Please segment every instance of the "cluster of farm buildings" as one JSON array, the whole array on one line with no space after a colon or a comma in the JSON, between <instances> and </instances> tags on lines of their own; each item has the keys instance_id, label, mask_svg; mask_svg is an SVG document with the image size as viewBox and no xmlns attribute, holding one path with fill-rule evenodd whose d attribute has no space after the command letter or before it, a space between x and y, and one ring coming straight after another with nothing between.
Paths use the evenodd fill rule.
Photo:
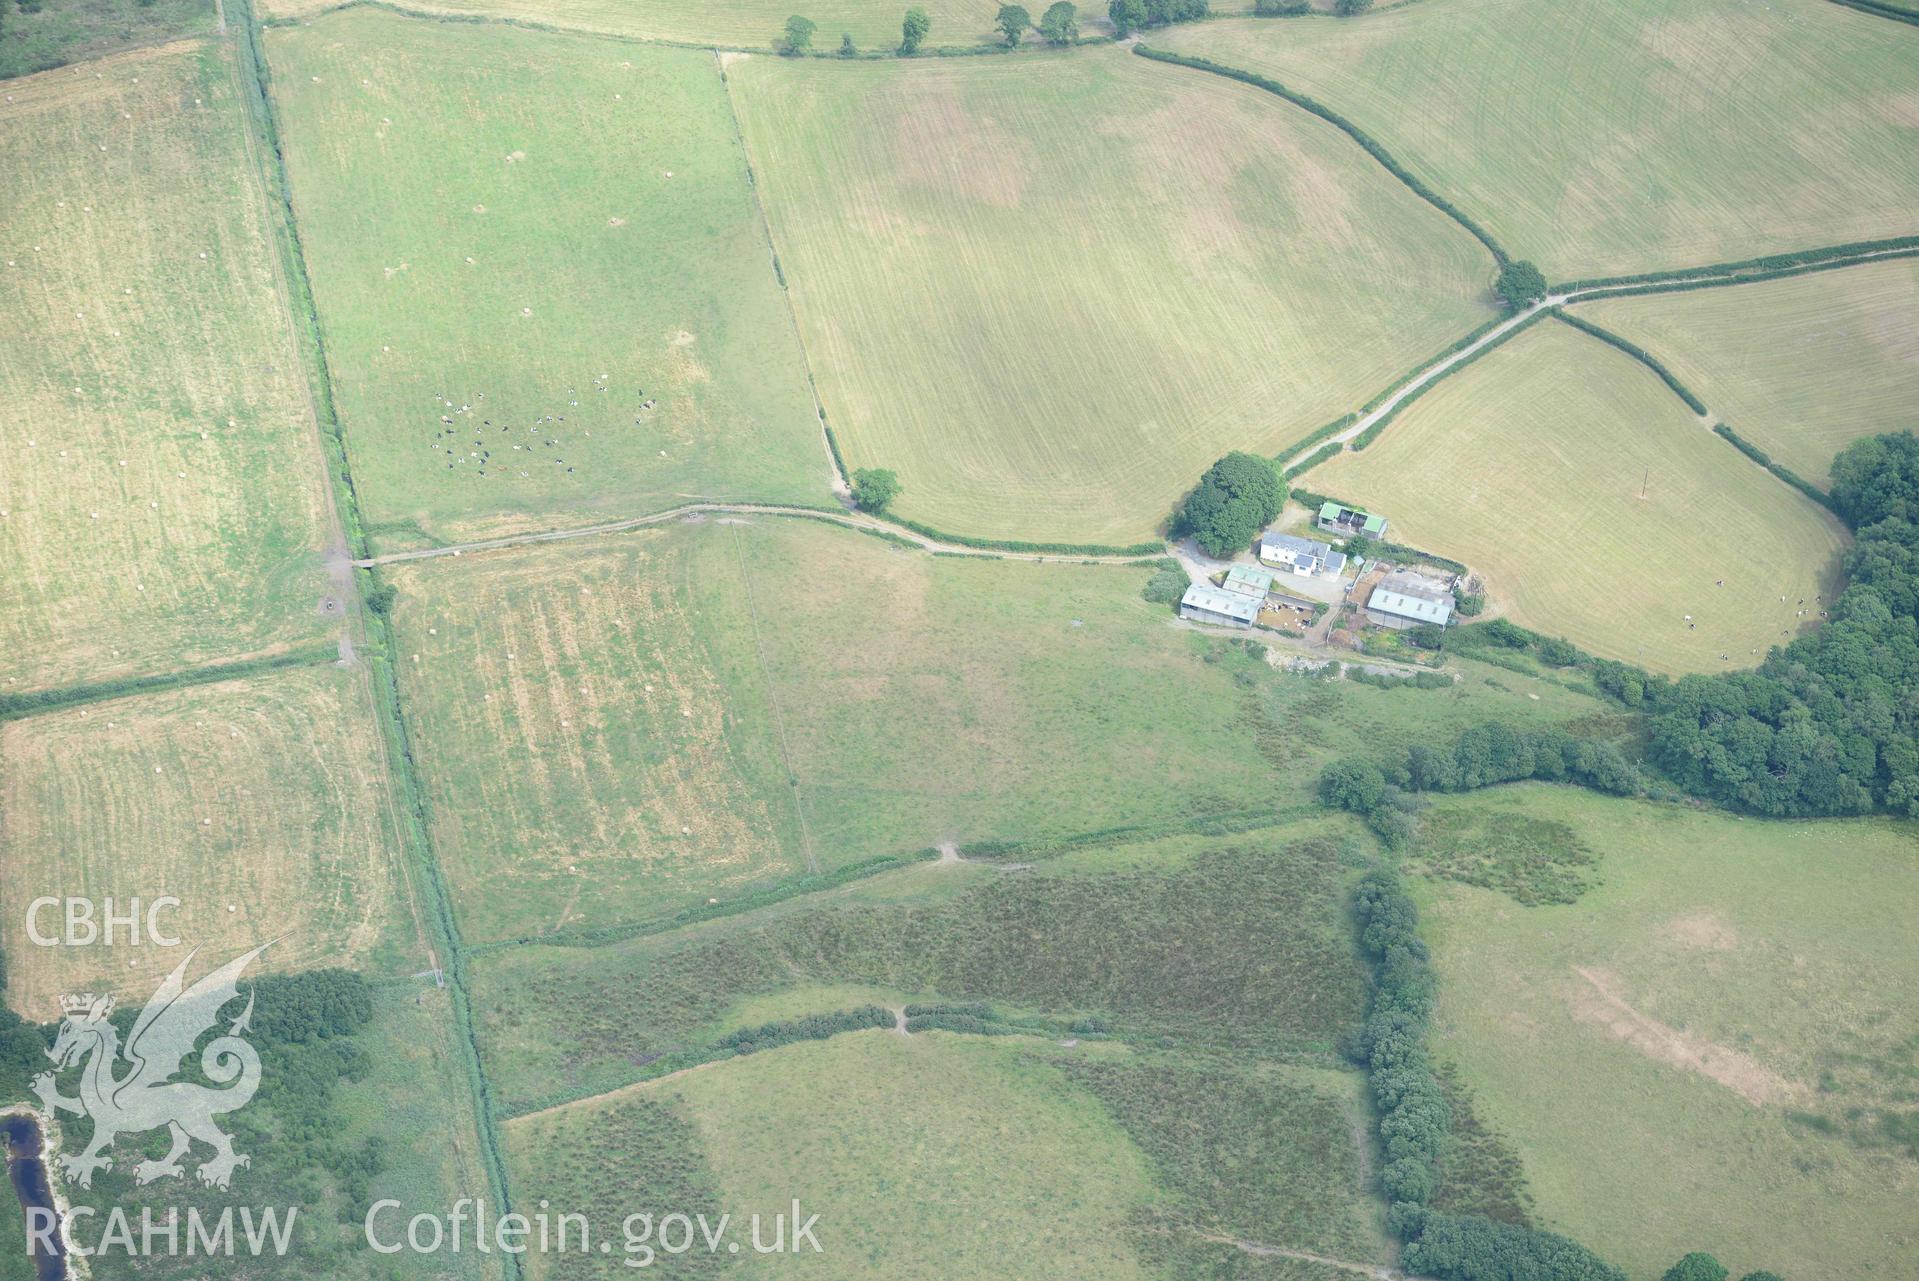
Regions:
<instances>
[{"instance_id":1,"label":"cluster of farm buildings","mask_svg":"<svg viewBox=\"0 0 1919 1281\"><path fill-rule=\"evenodd\" d=\"M1314 606L1317 602L1287 589L1286 578L1340 580L1348 569L1348 556L1324 541L1268 530L1261 537L1256 552L1262 567L1233 564L1219 584L1203 581L1191 584L1180 601L1180 615L1192 621L1244 627L1255 625L1262 608ZM1401 630L1427 623L1444 627L1451 621L1455 601L1449 582L1406 570L1385 575L1372 589L1363 606L1368 623ZM1329 501L1320 508L1315 520L1315 530L1343 538L1358 536L1381 540L1386 530L1385 518Z\"/></svg>"}]
</instances>

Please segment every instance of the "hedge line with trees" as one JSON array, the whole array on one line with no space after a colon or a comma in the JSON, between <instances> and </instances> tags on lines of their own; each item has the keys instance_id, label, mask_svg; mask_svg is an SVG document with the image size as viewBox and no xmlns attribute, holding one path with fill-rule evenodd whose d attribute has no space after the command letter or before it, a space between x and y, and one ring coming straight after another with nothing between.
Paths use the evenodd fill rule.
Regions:
<instances>
[{"instance_id":1,"label":"hedge line with trees","mask_svg":"<svg viewBox=\"0 0 1919 1281\"><path fill-rule=\"evenodd\" d=\"M1814 501L1831 510L1833 505L1830 497L1827 493L1776 461L1765 451L1741 436L1725 422L1714 424L1713 431L1731 444L1743 454L1779 479L1790 485Z\"/></svg>"},{"instance_id":2,"label":"hedge line with trees","mask_svg":"<svg viewBox=\"0 0 1919 1281\"><path fill-rule=\"evenodd\" d=\"M1383 1164L1379 1178L1390 1207L1389 1224L1407 1245L1401 1261L1408 1274L1458 1281L1626 1281L1625 1274L1565 1237L1474 1216L1455 1216L1428 1207L1438 1187L1437 1167L1450 1139L1451 1112L1431 1064L1426 1041L1436 983L1429 952L1417 933L1417 910L1394 871L1379 868L1362 879L1354 898L1361 948L1373 975L1373 992L1356 1046L1374 1102Z\"/></svg>"},{"instance_id":3,"label":"hedge line with trees","mask_svg":"<svg viewBox=\"0 0 1919 1281\"><path fill-rule=\"evenodd\" d=\"M1651 370L1697 415L1704 417L1710 415L1706 405L1661 362L1635 343L1599 326L1561 310L1557 314L1563 322L1633 357Z\"/></svg>"},{"instance_id":4,"label":"hedge line with trees","mask_svg":"<svg viewBox=\"0 0 1919 1281\"><path fill-rule=\"evenodd\" d=\"M1798 268L1895 250L1919 249L1919 234L1871 241L1853 242L1689 268L1669 269L1610 277L1583 278L1559 284L1559 292L1573 292L1613 286L1687 281L1696 277L1720 277ZM1745 283L1741 281L1714 281L1710 283ZM1755 274L1751 279L1763 278Z\"/></svg>"},{"instance_id":5,"label":"hedge line with trees","mask_svg":"<svg viewBox=\"0 0 1919 1281\"><path fill-rule=\"evenodd\" d=\"M1203 19L1209 15L1209 0L1109 0L1108 13L1118 38L1124 39L1141 29Z\"/></svg>"}]
</instances>

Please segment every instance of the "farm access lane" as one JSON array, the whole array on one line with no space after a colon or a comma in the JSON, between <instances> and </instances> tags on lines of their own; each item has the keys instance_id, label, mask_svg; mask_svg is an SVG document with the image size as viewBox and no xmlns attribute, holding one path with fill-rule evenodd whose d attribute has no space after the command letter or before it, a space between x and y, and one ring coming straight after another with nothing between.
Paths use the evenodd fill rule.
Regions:
<instances>
[{"instance_id":1,"label":"farm access lane","mask_svg":"<svg viewBox=\"0 0 1919 1281\"><path fill-rule=\"evenodd\" d=\"M860 512L775 504L698 501L643 516L589 526L512 535L453 545L391 553L353 561L356 568L369 569L384 565L615 533L707 514L769 515L819 520L916 544L923 550L952 555L1035 562L1068 561L1079 563L1141 564L1157 558L1151 554L1080 553L1067 551L1031 552L990 549L941 540Z\"/></svg>"}]
</instances>

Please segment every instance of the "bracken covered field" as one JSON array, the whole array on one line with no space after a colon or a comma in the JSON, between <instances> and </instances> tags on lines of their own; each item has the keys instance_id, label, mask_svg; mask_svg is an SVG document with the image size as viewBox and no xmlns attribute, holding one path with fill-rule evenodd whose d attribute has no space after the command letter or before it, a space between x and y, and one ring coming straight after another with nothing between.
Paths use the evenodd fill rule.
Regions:
<instances>
[{"instance_id":1,"label":"bracken covered field","mask_svg":"<svg viewBox=\"0 0 1919 1281\"><path fill-rule=\"evenodd\" d=\"M1471 238L1388 176L1337 130L1247 86L1152 64L1116 49L1076 54L965 59L941 64L822 65L756 57L731 62L728 73L826 411L850 467L893 467L904 483L901 514L975 536L1131 544L1150 535L1209 462L1230 448L1274 450L1361 402L1392 377L1487 316L1492 261Z\"/></svg>"},{"instance_id":2,"label":"bracken covered field","mask_svg":"<svg viewBox=\"0 0 1919 1281\"><path fill-rule=\"evenodd\" d=\"M1500 236L1515 256L1535 259L1551 277L1623 273L1732 260L1788 249L1910 234L1919 197L1919 67L1908 28L1823 0L1560 0L1443 0L1353 22L1209 23L1149 36L1153 44L1265 74L1332 107L1375 135L1396 157Z\"/></svg>"},{"instance_id":3,"label":"bracken covered field","mask_svg":"<svg viewBox=\"0 0 1919 1281\"><path fill-rule=\"evenodd\" d=\"M1907 428L1919 421L1919 261L1905 260L1861 266L1734 288L1598 301L1578 308L1578 314L1646 347L1741 435L1808 480L1823 485L1832 458L1850 442L1863 436Z\"/></svg>"},{"instance_id":4,"label":"bracken covered field","mask_svg":"<svg viewBox=\"0 0 1919 1281\"><path fill-rule=\"evenodd\" d=\"M1761 822L1533 785L1442 803L1445 809L1563 825L1599 855L1596 885L1570 905L1524 908L1495 890L1433 885L1425 920L1441 982L1437 1052L1458 1062L1485 1115L1518 1144L1542 1224L1571 1234L1638 1276L1655 1276L1686 1250L1709 1249L1738 1275L1763 1266L1785 1276L1905 1277L1919 1242L1908 1208L1919 1176L1919 1137L1911 1088L1919 1027L1909 995L1918 976L1908 926L1919 897L1910 824Z\"/></svg>"},{"instance_id":5,"label":"bracken covered field","mask_svg":"<svg viewBox=\"0 0 1919 1281\"><path fill-rule=\"evenodd\" d=\"M1483 573L1515 622L1570 640L1595 653L1667 672L1724 670L1755 665L1768 648L1816 625L1830 591L1845 533L1830 514L1751 463L1709 431L1648 369L1630 357L1557 321L1547 319L1440 384L1396 418L1367 450L1342 454L1308 475L1310 485L1388 515L1394 537L1464 560Z\"/></svg>"},{"instance_id":6,"label":"bracken covered field","mask_svg":"<svg viewBox=\"0 0 1919 1281\"><path fill-rule=\"evenodd\" d=\"M831 468L713 55L478 25L419 22L364 8L269 34L292 187L358 492L376 545L387 548L638 515L702 496L828 502Z\"/></svg>"},{"instance_id":7,"label":"bracken covered field","mask_svg":"<svg viewBox=\"0 0 1919 1281\"><path fill-rule=\"evenodd\" d=\"M223 957L277 937L261 964L280 971L336 963L389 973L423 960L411 917L409 880L399 863L393 804L362 678L326 665L64 709L0 725L0 886L9 1002L38 1020L48 1018L58 993L86 990L145 992L180 958L153 947L32 946L25 934L28 904L42 896L148 901L167 894L181 901L162 923L186 944ZM59 932L58 911L48 910L37 921L42 934Z\"/></svg>"},{"instance_id":8,"label":"bracken covered field","mask_svg":"<svg viewBox=\"0 0 1919 1281\"><path fill-rule=\"evenodd\" d=\"M0 635L6 692L161 672L272 649L317 636L324 626L322 473L308 401L275 273L265 197L249 157L247 126L226 51L212 46L176 43L8 82L0 125L0 393L6 424L0 454Z\"/></svg>"}]
</instances>

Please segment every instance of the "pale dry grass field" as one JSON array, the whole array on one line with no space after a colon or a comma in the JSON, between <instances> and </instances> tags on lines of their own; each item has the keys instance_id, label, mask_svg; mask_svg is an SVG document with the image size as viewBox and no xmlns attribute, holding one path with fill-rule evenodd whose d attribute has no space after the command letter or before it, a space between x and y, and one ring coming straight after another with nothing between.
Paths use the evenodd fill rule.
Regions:
<instances>
[{"instance_id":1,"label":"pale dry grass field","mask_svg":"<svg viewBox=\"0 0 1919 1281\"><path fill-rule=\"evenodd\" d=\"M0 945L6 953L8 1003L35 1020L56 1018L58 994L92 989L144 997L191 946L210 962L277 938L260 963L278 971L335 963L385 973L425 963L415 937L407 876L400 863L393 801L362 675L326 665L68 708L0 725ZM42 896L151 901L168 894L181 902L161 919L182 946L36 946L25 934L28 905ZM46 909L37 922L43 935L59 930L59 911Z\"/></svg>"},{"instance_id":2,"label":"pale dry grass field","mask_svg":"<svg viewBox=\"0 0 1919 1281\"><path fill-rule=\"evenodd\" d=\"M1821 0L1560 0L1443 0L1349 22L1212 22L1149 35L1155 45L1265 74L1332 107L1376 136L1397 158L1497 234L1515 256L1535 259L1551 278L1626 273L1738 259L1789 249L1913 233L1919 194L1919 68L1907 27Z\"/></svg>"},{"instance_id":3,"label":"pale dry grass field","mask_svg":"<svg viewBox=\"0 0 1919 1281\"><path fill-rule=\"evenodd\" d=\"M0 400L7 418L0 451L0 664L6 692L158 672L285 647L324 632L324 477L302 376L277 282L264 195L247 151L244 110L223 48L191 41L127 53L6 83L0 113L0 287Z\"/></svg>"},{"instance_id":4,"label":"pale dry grass field","mask_svg":"<svg viewBox=\"0 0 1919 1281\"><path fill-rule=\"evenodd\" d=\"M1358 404L1396 374L1487 317L1492 261L1472 238L1388 176L1337 130L1256 89L1100 48L1068 56L963 59L941 64L819 65L758 56L732 61L728 74L825 408L849 467L893 467L904 483L900 514L974 536L1129 544L1150 536L1202 470L1227 449L1273 450Z\"/></svg>"},{"instance_id":5,"label":"pale dry grass field","mask_svg":"<svg viewBox=\"0 0 1919 1281\"><path fill-rule=\"evenodd\" d=\"M1599 301L1579 308L1579 314L1638 343L1657 357L1741 435L1808 480L1824 485L1833 456L1858 437L1919 426L1919 260L1901 260L1724 289Z\"/></svg>"},{"instance_id":6,"label":"pale dry grass field","mask_svg":"<svg viewBox=\"0 0 1919 1281\"><path fill-rule=\"evenodd\" d=\"M1594 653L1665 672L1722 671L1755 666L1768 649L1816 626L1846 540L1842 527L1821 508L1747 460L1711 433L1642 363L1550 318L1449 378L1404 411L1365 451L1344 453L1309 474L1305 484L1387 515L1394 539L1461 559L1482 574L1514 622L1568 639Z\"/></svg>"}]
</instances>

